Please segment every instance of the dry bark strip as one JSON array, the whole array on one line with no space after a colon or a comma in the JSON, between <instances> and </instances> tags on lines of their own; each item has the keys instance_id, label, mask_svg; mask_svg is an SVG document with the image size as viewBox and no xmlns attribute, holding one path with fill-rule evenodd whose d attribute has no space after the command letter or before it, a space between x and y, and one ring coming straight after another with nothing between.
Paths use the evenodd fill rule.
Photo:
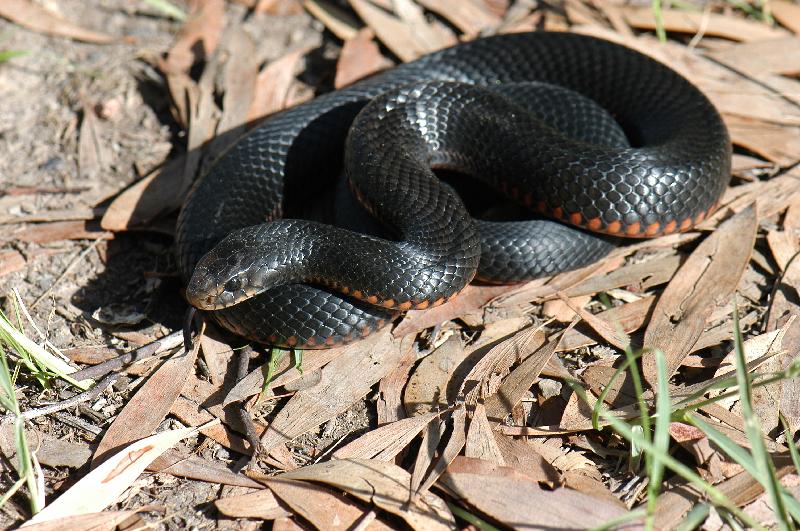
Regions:
<instances>
[{"instance_id":1,"label":"dry bark strip","mask_svg":"<svg viewBox=\"0 0 800 531\"><path fill-rule=\"evenodd\" d=\"M327 488L306 482L283 479L274 479L266 482L269 489L296 514L312 524L316 529L327 530L349 530L361 520L367 511L355 504L348 498ZM375 531L389 531L391 528L379 520L372 520L364 529Z\"/></svg>"},{"instance_id":2,"label":"dry bark strip","mask_svg":"<svg viewBox=\"0 0 800 531\"><path fill-rule=\"evenodd\" d=\"M451 529L455 527L455 520L442 499L428 492L423 492L415 496L411 490L411 477L409 473L394 464L378 461L355 459L347 459L315 464L277 476L278 479L304 480L324 483L340 489L363 501L374 505L401 518L413 529L422 529L434 531Z\"/></svg>"},{"instance_id":3,"label":"dry bark strip","mask_svg":"<svg viewBox=\"0 0 800 531\"><path fill-rule=\"evenodd\" d=\"M311 388L297 392L276 416L261 439L263 449L265 453L333 418L368 393L371 387L400 363L404 355L414 344L410 341L393 341L387 330L354 345L343 354L332 361L322 370L322 378L319 384Z\"/></svg>"},{"instance_id":4,"label":"dry bark strip","mask_svg":"<svg viewBox=\"0 0 800 531\"><path fill-rule=\"evenodd\" d=\"M717 306L727 303L736 288L748 262L755 242L757 220L755 207L752 205L720 225L718 229L698 246L665 289L656 305L650 322L645 333L644 344L645 348L660 349L665 353L669 376L674 373L702 333L707 320ZM644 378L655 389L657 377L654 355L644 355L642 362Z\"/></svg>"},{"instance_id":5,"label":"dry bark strip","mask_svg":"<svg viewBox=\"0 0 800 531\"><path fill-rule=\"evenodd\" d=\"M156 429L166 416L180 393L195 363L198 347L189 352L182 352L168 360L147 380L125 406L108 429L99 444L91 464L96 467L112 453L118 449L138 439L148 436Z\"/></svg>"}]
</instances>

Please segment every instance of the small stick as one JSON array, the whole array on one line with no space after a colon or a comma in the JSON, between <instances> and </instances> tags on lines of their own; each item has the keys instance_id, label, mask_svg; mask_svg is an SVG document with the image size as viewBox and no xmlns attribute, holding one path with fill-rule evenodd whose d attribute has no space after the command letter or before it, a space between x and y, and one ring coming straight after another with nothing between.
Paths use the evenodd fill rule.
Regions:
<instances>
[{"instance_id":1,"label":"small stick","mask_svg":"<svg viewBox=\"0 0 800 531\"><path fill-rule=\"evenodd\" d=\"M94 366L85 368L69 375L79 381L86 379L94 379L99 378L111 372L119 370L126 366L138 361L153 357L162 352L172 349L181 345L183 337L183 331L176 331L160 339L112 359Z\"/></svg>"},{"instance_id":2,"label":"small stick","mask_svg":"<svg viewBox=\"0 0 800 531\"><path fill-rule=\"evenodd\" d=\"M63 401L38 408L31 409L23 412L19 415L20 418L28 420L67 409L81 403L86 402L95 398L116 381L119 376L118 374L110 374L91 389ZM0 422L8 422L16 419L18 415L12 414L7 414L0 418Z\"/></svg>"}]
</instances>

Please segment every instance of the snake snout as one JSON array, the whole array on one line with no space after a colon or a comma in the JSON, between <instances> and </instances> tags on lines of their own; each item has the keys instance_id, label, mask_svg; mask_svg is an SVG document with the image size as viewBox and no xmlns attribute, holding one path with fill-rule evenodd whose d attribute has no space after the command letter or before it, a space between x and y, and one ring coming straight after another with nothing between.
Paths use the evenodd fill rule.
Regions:
<instances>
[{"instance_id":1,"label":"snake snout","mask_svg":"<svg viewBox=\"0 0 800 531\"><path fill-rule=\"evenodd\" d=\"M189 303L201 310L217 310L233 306L262 292L271 287L269 276L258 268L246 267L239 264L232 264L227 260L220 260L211 253L200 261L193 273L186 290L186 297Z\"/></svg>"}]
</instances>

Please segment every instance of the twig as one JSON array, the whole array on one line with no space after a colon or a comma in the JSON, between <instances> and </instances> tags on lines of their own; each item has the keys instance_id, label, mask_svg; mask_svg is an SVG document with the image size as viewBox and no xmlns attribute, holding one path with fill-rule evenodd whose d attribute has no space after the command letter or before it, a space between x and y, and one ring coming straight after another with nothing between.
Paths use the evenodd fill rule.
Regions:
<instances>
[{"instance_id":1,"label":"twig","mask_svg":"<svg viewBox=\"0 0 800 531\"><path fill-rule=\"evenodd\" d=\"M22 412L19 417L23 419L28 420L67 409L81 403L89 401L95 398L116 381L119 376L118 374L110 374L91 389L60 402ZM10 422L18 417L14 414L5 414L0 420L0 422Z\"/></svg>"},{"instance_id":2,"label":"twig","mask_svg":"<svg viewBox=\"0 0 800 531\"><path fill-rule=\"evenodd\" d=\"M176 331L158 340L143 346L135 350L94 366L86 368L71 374L70 376L79 380L99 378L113 371L117 371L130 364L149 358L153 357L162 352L170 350L181 345L183 338L183 331Z\"/></svg>"},{"instance_id":3,"label":"twig","mask_svg":"<svg viewBox=\"0 0 800 531\"><path fill-rule=\"evenodd\" d=\"M103 430L101 428L73 415L67 414L62 412L58 412L53 415L63 423L83 430L96 435L101 434Z\"/></svg>"}]
</instances>

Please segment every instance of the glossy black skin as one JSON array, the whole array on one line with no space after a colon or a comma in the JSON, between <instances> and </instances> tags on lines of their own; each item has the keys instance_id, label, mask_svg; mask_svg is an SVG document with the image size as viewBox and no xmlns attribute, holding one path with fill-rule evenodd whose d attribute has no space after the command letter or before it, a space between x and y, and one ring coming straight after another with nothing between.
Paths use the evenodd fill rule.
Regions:
<instances>
[{"instance_id":1,"label":"glossy black skin","mask_svg":"<svg viewBox=\"0 0 800 531\"><path fill-rule=\"evenodd\" d=\"M398 309L434 305L458 293L475 275L494 282L514 282L586 265L612 249L608 240L555 222L541 220L501 224L474 221L451 186L442 184L430 167L452 169L483 181L519 203L605 233L648 237L687 226L713 209L729 180L731 147L728 134L716 110L698 90L672 70L630 49L591 37L562 33L530 33L490 37L446 49L270 117L231 148L192 189L178 221L177 243L181 272L189 282L187 297L231 331L258 342L314 348L356 339L387 323ZM316 193L329 193L344 159L350 188L382 225L389 239L362 234L315 221L293 219L293 204L304 203ZM557 85L556 89L530 87L532 81ZM339 289L360 296L362 302L339 294ZM393 307L390 311L367 304L367 300Z\"/></svg>"}]
</instances>

